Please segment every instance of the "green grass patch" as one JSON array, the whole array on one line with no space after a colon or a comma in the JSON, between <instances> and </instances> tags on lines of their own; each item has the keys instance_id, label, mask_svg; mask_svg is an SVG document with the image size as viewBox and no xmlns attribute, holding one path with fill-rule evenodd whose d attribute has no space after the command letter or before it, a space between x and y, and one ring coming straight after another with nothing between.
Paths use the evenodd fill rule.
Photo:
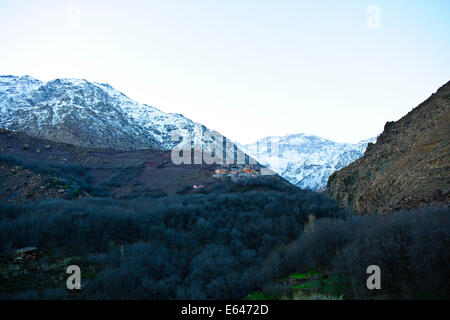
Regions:
<instances>
[{"instance_id":1,"label":"green grass patch","mask_svg":"<svg viewBox=\"0 0 450 320\"><path fill-rule=\"evenodd\" d=\"M297 279L302 280L307 278L306 273L294 273L288 276L290 277L288 278L293 279Z\"/></svg>"},{"instance_id":2,"label":"green grass patch","mask_svg":"<svg viewBox=\"0 0 450 320\"><path fill-rule=\"evenodd\" d=\"M258 293L253 293L248 295L245 299L246 300L273 300L276 298L274 297L261 292L256 292Z\"/></svg>"},{"instance_id":3,"label":"green grass patch","mask_svg":"<svg viewBox=\"0 0 450 320\"><path fill-rule=\"evenodd\" d=\"M294 273L288 276L290 277L287 278L294 279L303 280L312 278L314 277L321 278L325 277L325 274L314 270L309 270L308 272L304 273Z\"/></svg>"},{"instance_id":4,"label":"green grass patch","mask_svg":"<svg viewBox=\"0 0 450 320\"><path fill-rule=\"evenodd\" d=\"M313 289L317 289L321 287L320 283L318 282L312 281L314 282L305 282L300 284L293 287L295 289L308 290Z\"/></svg>"}]
</instances>

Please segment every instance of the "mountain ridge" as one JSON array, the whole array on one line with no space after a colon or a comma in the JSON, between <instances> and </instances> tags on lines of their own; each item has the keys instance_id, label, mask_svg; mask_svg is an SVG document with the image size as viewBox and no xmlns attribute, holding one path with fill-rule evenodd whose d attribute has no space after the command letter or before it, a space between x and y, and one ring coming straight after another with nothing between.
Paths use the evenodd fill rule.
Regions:
<instances>
[{"instance_id":1,"label":"mountain ridge","mask_svg":"<svg viewBox=\"0 0 450 320\"><path fill-rule=\"evenodd\" d=\"M289 134L291 135L265 137L253 143L241 146L243 150L262 164L267 166L298 187L306 189L319 190L323 190L326 186L328 178L333 172L342 168L362 156L369 142L375 142L375 138L366 139L354 144L348 143L338 143L325 138L303 133Z\"/></svg>"},{"instance_id":2,"label":"mountain ridge","mask_svg":"<svg viewBox=\"0 0 450 320\"><path fill-rule=\"evenodd\" d=\"M10 130L24 132L32 136L87 147L111 148L120 150L153 149L170 150L176 143L171 141L171 133L176 130L183 136L191 135L196 125L200 125L178 113L166 113L154 107L136 102L108 84L87 81L83 79L63 78L44 82L29 76L9 76L0 76L0 126ZM80 120L84 122L84 126L79 125Z\"/></svg>"},{"instance_id":3,"label":"mountain ridge","mask_svg":"<svg viewBox=\"0 0 450 320\"><path fill-rule=\"evenodd\" d=\"M386 123L383 132L377 139L376 143L369 145L363 157L346 167L332 174L329 179L327 190L330 195L337 199L339 203L361 213L381 213L404 208L415 208L422 205L437 203L450 203L450 194L449 190L450 182L450 81L441 87L427 99L409 112L398 121Z\"/></svg>"}]
</instances>

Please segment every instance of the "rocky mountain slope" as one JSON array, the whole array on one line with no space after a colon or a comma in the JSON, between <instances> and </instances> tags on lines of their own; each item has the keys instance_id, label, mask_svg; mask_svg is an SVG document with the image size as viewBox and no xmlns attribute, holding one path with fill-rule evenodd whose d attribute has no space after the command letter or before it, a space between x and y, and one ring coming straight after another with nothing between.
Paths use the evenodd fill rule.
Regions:
<instances>
[{"instance_id":1,"label":"rocky mountain slope","mask_svg":"<svg viewBox=\"0 0 450 320\"><path fill-rule=\"evenodd\" d=\"M254 143L241 147L244 151L256 159L262 164L267 166L286 179L300 188L316 190L325 189L328 178L333 172L342 168L359 158L363 155L368 143L376 139L367 139L355 144L343 143L339 143L315 136L304 134L293 134L282 137L266 137Z\"/></svg>"},{"instance_id":2,"label":"rocky mountain slope","mask_svg":"<svg viewBox=\"0 0 450 320\"><path fill-rule=\"evenodd\" d=\"M107 84L96 83L78 79L58 79L47 82L43 82L28 76L19 77L15 76L0 76L0 127L15 131L23 132L31 136L47 139L57 142L66 143L86 147L107 148L119 150L154 149L168 150L176 144L171 139L171 133L178 129L182 136L187 136L193 132L196 125L201 126L179 114L165 113L151 106L137 103Z\"/></svg>"},{"instance_id":3,"label":"rocky mountain slope","mask_svg":"<svg viewBox=\"0 0 450 320\"><path fill-rule=\"evenodd\" d=\"M423 204L438 203L449 204L450 174L450 82L449 81L434 94L399 120L395 122L387 122L383 132L377 139L376 143L369 145L363 157L346 167L336 172L330 176L327 187L328 193L335 198L343 205L350 207L361 213L384 212L400 208L416 207Z\"/></svg>"},{"instance_id":4,"label":"rocky mountain slope","mask_svg":"<svg viewBox=\"0 0 450 320\"><path fill-rule=\"evenodd\" d=\"M5 200L18 201L48 198L62 198L69 199L81 197L103 197L120 198L155 197L180 192L192 192L194 185L201 185L206 188L215 184L218 180L213 177L216 165L174 165L171 160L170 151L156 150L135 150L125 151L105 149L95 149L59 143L5 130L0 128L0 199Z\"/></svg>"},{"instance_id":5,"label":"rocky mountain slope","mask_svg":"<svg viewBox=\"0 0 450 320\"><path fill-rule=\"evenodd\" d=\"M274 179L285 184L290 184L276 175L263 176L256 174L263 168L258 165L242 165L241 169L233 169L241 173L229 179L225 175L217 174L216 170L222 172L227 170L227 165L207 164L183 164L177 165L172 162L170 151L149 149L128 151L81 147L28 136L27 134L13 132L0 128L0 200L20 201L49 198L61 198L68 199L84 197L108 197L118 199L144 197L157 197L177 193L193 193L206 191L224 181L246 179ZM255 174L249 174L250 168Z\"/></svg>"}]
</instances>

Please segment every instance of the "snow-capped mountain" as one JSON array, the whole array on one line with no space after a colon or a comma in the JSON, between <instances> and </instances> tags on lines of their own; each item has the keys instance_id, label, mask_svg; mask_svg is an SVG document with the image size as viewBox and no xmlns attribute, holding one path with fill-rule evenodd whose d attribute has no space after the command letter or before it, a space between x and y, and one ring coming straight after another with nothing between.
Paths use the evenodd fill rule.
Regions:
<instances>
[{"instance_id":1,"label":"snow-capped mountain","mask_svg":"<svg viewBox=\"0 0 450 320\"><path fill-rule=\"evenodd\" d=\"M110 85L78 79L58 79L47 82L43 82L29 76L0 76L0 126L9 130L23 132L29 135L54 141L88 147L107 148L123 150L144 149L159 149L168 150L179 143L172 138L173 133L184 138L184 142L191 140L185 137L193 137L197 147L200 140L204 150L211 150L216 140L201 135L205 127L179 114L167 113L148 105L135 102L122 93L114 89ZM270 137L246 146L236 145L242 150L292 183L302 188L317 189L324 188L330 175L335 171L347 165L362 156L368 143L376 139L369 139L356 144L338 143L310 135L296 134L283 137ZM211 131L216 137L219 133Z\"/></svg>"},{"instance_id":2,"label":"snow-capped mountain","mask_svg":"<svg viewBox=\"0 0 450 320\"><path fill-rule=\"evenodd\" d=\"M172 140L171 133L175 130L183 137L189 136L194 130L195 126L202 126L180 114L166 113L148 105L138 103L130 99L124 94L114 89L110 85L77 79L58 79L47 82L43 82L28 76L19 77L15 76L0 76L0 126L13 131L20 131L33 136L60 142L89 147L108 148L124 150L153 148L167 150L177 144Z\"/></svg>"},{"instance_id":3,"label":"snow-capped mountain","mask_svg":"<svg viewBox=\"0 0 450 320\"><path fill-rule=\"evenodd\" d=\"M281 137L270 137L264 138L254 143L246 145L241 147L245 152L256 159L262 164L267 166L287 180L301 188L316 190L325 189L328 178L334 171L341 169L362 156L369 142L375 142L376 138L367 139L354 144L334 142L326 139L311 135L303 134L294 134Z\"/></svg>"}]
</instances>

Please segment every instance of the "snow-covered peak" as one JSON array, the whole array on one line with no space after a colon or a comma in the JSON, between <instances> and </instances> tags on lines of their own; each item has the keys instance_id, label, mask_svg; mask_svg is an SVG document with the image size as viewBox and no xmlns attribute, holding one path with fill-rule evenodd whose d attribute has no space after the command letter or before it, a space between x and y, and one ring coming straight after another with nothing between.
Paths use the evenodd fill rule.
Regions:
<instances>
[{"instance_id":1,"label":"snow-covered peak","mask_svg":"<svg viewBox=\"0 0 450 320\"><path fill-rule=\"evenodd\" d=\"M28 76L0 76L0 126L11 130L22 131L30 135L83 146L122 149L135 149L154 148L169 149L176 143L171 140L171 133L175 130L183 136L188 136L194 129L196 123L179 114L166 113L154 107L131 100L126 95L107 84L92 82L82 79L64 78L43 82Z\"/></svg>"},{"instance_id":2,"label":"snow-covered peak","mask_svg":"<svg viewBox=\"0 0 450 320\"><path fill-rule=\"evenodd\" d=\"M374 137L354 144L346 143L339 143L323 138L307 134L299 133L280 137L269 137L261 139L254 143L242 147L243 150L262 164L267 166L292 183L302 188L317 190L325 188L328 178L333 172L346 166L363 155L368 143L376 140Z\"/></svg>"}]
</instances>

